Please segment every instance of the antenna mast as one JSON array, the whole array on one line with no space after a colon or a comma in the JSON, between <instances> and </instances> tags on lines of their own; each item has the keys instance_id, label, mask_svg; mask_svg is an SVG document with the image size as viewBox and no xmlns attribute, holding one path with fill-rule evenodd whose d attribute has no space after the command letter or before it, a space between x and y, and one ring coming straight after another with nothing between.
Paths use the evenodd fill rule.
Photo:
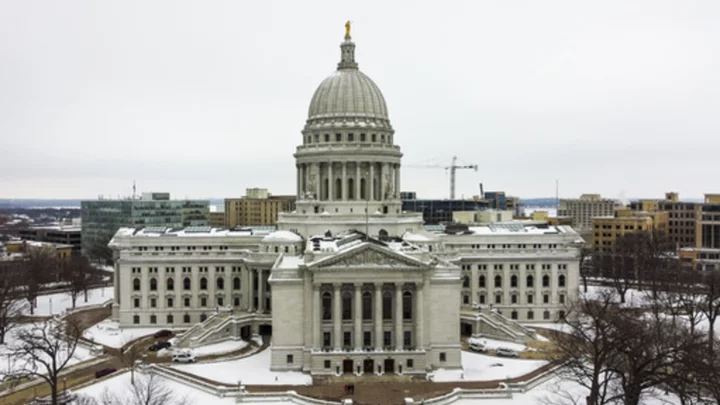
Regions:
<instances>
[{"instance_id":1,"label":"antenna mast","mask_svg":"<svg viewBox=\"0 0 720 405\"><path fill-rule=\"evenodd\" d=\"M133 182L133 190L132 199L135 200L136 196L136 183L134 179Z\"/></svg>"}]
</instances>

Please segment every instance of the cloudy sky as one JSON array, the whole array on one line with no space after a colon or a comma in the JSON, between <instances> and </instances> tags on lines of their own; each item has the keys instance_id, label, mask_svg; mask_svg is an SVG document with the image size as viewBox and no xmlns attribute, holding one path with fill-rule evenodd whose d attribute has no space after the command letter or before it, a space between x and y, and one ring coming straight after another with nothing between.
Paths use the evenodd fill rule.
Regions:
<instances>
[{"instance_id":1,"label":"cloudy sky","mask_svg":"<svg viewBox=\"0 0 720 405\"><path fill-rule=\"evenodd\" d=\"M720 4L717 0L555 1L209 1L149 0L44 2L19 0L0 1L0 198L89 198L130 194L135 179L139 191L170 191L176 197L226 197L243 195L246 187L267 187L274 194L295 193L294 153L315 87L336 68L346 19L352 20L359 65L383 90L405 165L443 165L457 154L459 162L479 165L479 171L458 170L458 195L477 195L479 185L524 197L552 196L558 178L562 197L593 191L611 197L658 197L671 189L690 199L720 190L716 177L720 169ZM447 197L449 175L442 169L406 169L402 173L403 188L425 197Z\"/></svg>"}]
</instances>

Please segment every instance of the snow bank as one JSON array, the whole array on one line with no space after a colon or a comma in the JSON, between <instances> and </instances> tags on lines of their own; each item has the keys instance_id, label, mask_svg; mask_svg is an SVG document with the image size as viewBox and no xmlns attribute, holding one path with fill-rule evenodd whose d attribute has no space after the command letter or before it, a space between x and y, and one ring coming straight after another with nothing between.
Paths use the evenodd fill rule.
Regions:
<instances>
[{"instance_id":1,"label":"snow bank","mask_svg":"<svg viewBox=\"0 0 720 405\"><path fill-rule=\"evenodd\" d=\"M438 382L461 381L486 381L513 378L521 376L531 372L549 363L543 360L526 360L503 358L462 351L461 357L462 370L453 370L439 369L429 375L433 381Z\"/></svg>"}]
</instances>

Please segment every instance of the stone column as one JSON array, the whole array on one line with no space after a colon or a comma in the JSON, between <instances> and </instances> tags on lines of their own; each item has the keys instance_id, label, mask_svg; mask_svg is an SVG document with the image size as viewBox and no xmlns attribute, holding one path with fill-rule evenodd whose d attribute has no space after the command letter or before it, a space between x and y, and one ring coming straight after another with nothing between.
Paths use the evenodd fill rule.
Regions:
<instances>
[{"instance_id":1,"label":"stone column","mask_svg":"<svg viewBox=\"0 0 720 405\"><path fill-rule=\"evenodd\" d=\"M302 198L301 193L302 189L301 182L301 171L302 173L301 165L296 165L297 174L296 185L296 195L297 199L301 199Z\"/></svg>"},{"instance_id":2,"label":"stone column","mask_svg":"<svg viewBox=\"0 0 720 405\"><path fill-rule=\"evenodd\" d=\"M355 338L354 346L356 350L361 350L363 342L362 341L363 334L362 327L362 283L354 283L354 298L354 340Z\"/></svg>"},{"instance_id":3,"label":"stone column","mask_svg":"<svg viewBox=\"0 0 720 405\"><path fill-rule=\"evenodd\" d=\"M342 167L342 194L341 199L345 201L348 200L348 188L347 167L348 163L347 162L343 162L341 163Z\"/></svg>"},{"instance_id":4,"label":"stone column","mask_svg":"<svg viewBox=\"0 0 720 405\"><path fill-rule=\"evenodd\" d=\"M357 161L359 162L356 162L356 166L355 187L356 190L355 195L355 200L359 201L361 198L361 162Z\"/></svg>"},{"instance_id":5,"label":"stone column","mask_svg":"<svg viewBox=\"0 0 720 405\"><path fill-rule=\"evenodd\" d=\"M369 200L374 202L375 198L375 185L374 166L374 162L369 162L370 167L369 168Z\"/></svg>"},{"instance_id":6,"label":"stone column","mask_svg":"<svg viewBox=\"0 0 720 405\"><path fill-rule=\"evenodd\" d=\"M395 283L395 342L396 350L399 350L403 348L403 313L402 306L403 302L402 297L402 283Z\"/></svg>"},{"instance_id":7,"label":"stone column","mask_svg":"<svg viewBox=\"0 0 720 405\"><path fill-rule=\"evenodd\" d=\"M322 318L321 304L320 293L320 284L313 284L313 327L313 349L318 349L322 347L322 334L321 330Z\"/></svg>"},{"instance_id":8,"label":"stone column","mask_svg":"<svg viewBox=\"0 0 720 405\"><path fill-rule=\"evenodd\" d=\"M389 167L388 163L382 163L380 167L380 171L379 175L380 177L380 181L379 200L384 200L384 191L386 188L386 174L389 173Z\"/></svg>"},{"instance_id":9,"label":"stone column","mask_svg":"<svg viewBox=\"0 0 720 405\"><path fill-rule=\"evenodd\" d=\"M395 179L394 190L399 199L399 197L401 189L400 188L400 164L396 165L395 174Z\"/></svg>"},{"instance_id":10,"label":"stone column","mask_svg":"<svg viewBox=\"0 0 720 405\"><path fill-rule=\"evenodd\" d=\"M374 299L375 303L374 308L374 318L373 320L375 328L375 346L376 350L382 350L383 344L383 330L382 307L382 283L375 283L375 290Z\"/></svg>"},{"instance_id":11,"label":"stone column","mask_svg":"<svg viewBox=\"0 0 720 405\"><path fill-rule=\"evenodd\" d=\"M424 304L423 283L418 283L420 284L416 284L415 297L415 312L414 316L415 328L415 342L414 346L418 348L423 348L424 342Z\"/></svg>"},{"instance_id":12,"label":"stone column","mask_svg":"<svg viewBox=\"0 0 720 405\"><path fill-rule=\"evenodd\" d=\"M264 313L265 309L265 302L264 279L264 270L258 268L257 272L258 276L258 312Z\"/></svg>"},{"instance_id":13,"label":"stone column","mask_svg":"<svg viewBox=\"0 0 720 405\"><path fill-rule=\"evenodd\" d=\"M247 311L255 311L254 300L254 287L253 278L254 270L245 267L246 283L245 282L247 293L246 292L247 306Z\"/></svg>"},{"instance_id":14,"label":"stone column","mask_svg":"<svg viewBox=\"0 0 720 405\"><path fill-rule=\"evenodd\" d=\"M479 304L478 287L478 274L477 265L471 263L470 280L471 297L470 302L471 304L475 303Z\"/></svg>"},{"instance_id":15,"label":"stone column","mask_svg":"<svg viewBox=\"0 0 720 405\"><path fill-rule=\"evenodd\" d=\"M327 200L331 200L330 201L334 200L333 187L334 187L333 168L333 163L331 160L328 164L327 176L328 182L327 180L328 188L327 190L328 196Z\"/></svg>"},{"instance_id":16,"label":"stone column","mask_svg":"<svg viewBox=\"0 0 720 405\"><path fill-rule=\"evenodd\" d=\"M337 351L342 348L342 325L341 302L341 283L337 283L333 285L334 289L333 302L333 311L332 315L333 325L333 335L334 347Z\"/></svg>"}]
</instances>

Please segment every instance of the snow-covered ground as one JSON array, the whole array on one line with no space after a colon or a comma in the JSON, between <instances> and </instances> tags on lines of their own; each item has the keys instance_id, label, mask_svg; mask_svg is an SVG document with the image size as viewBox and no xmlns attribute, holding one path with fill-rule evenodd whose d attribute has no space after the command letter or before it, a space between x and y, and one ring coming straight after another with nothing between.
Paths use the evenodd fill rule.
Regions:
<instances>
[{"instance_id":1,"label":"snow-covered ground","mask_svg":"<svg viewBox=\"0 0 720 405\"><path fill-rule=\"evenodd\" d=\"M229 341L212 344L198 347L192 349L193 353L198 357L202 356L215 355L227 353L236 351L245 348L249 343L245 341L240 340L236 341Z\"/></svg>"},{"instance_id":2,"label":"snow-covered ground","mask_svg":"<svg viewBox=\"0 0 720 405\"><path fill-rule=\"evenodd\" d=\"M12 354L12 348L20 344L17 338L18 333L22 330L27 330L32 328L33 324L23 324L11 330L5 337L5 344L0 346L0 380L6 375L10 373L17 372L23 369L27 362L28 358L19 357ZM85 348L78 346L68 364L69 365L75 364L95 357Z\"/></svg>"},{"instance_id":3,"label":"snow-covered ground","mask_svg":"<svg viewBox=\"0 0 720 405\"><path fill-rule=\"evenodd\" d=\"M228 405L235 404L235 398L220 398L183 384L160 377L153 377L158 379L163 386L172 391L176 400L186 399L188 404L205 405ZM105 380L100 383L91 385L77 391L78 394L90 396L98 400L102 398L106 391L112 395L124 398L128 396L131 392L130 375L129 371L112 377ZM148 378L143 375L137 374L135 378ZM273 405L271 402L266 405Z\"/></svg>"},{"instance_id":4,"label":"snow-covered ground","mask_svg":"<svg viewBox=\"0 0 720 405\"><path fill-rule=\"evenodd\" d=\"M484 344L488 350L495 350L500 347L506 348L520 352L528 349L527 346L522 344L483 337L475 338L468 338L468 343L471 343L473 341L477 341Z\"/></svg>"},{"instance_id":5,"label":"snow-covered ground","mask_svg":"<svg viewBox=\"0 0 720 405\"><path fill-rule=\"evenodd\" d=\"M519 377L549 363L543 360L525 360L504 358L462 351L461 356L462 370L454 370L440 369L432 373L432 380L437 382L458 381L485 381Z\"/></svg>"},{"instance_id":6,"label":"snow-covered ground","mask_svg":"<svg viewBox=\"0 0 720 405\"><path fill-rule=\"evenodd\" d=\"M183 365L172 365L177 369L203 377L212 380L229 384L236 384L241 380L243 384L254 385L307 385L312 384L312 378L308 375L301 372L276 372L270 371L271 359L271 347L256 354L237 360L224 362L202 363Z\"/></svg>"},{"instance_id":7,"label":"snow-covered ground","mask_svg":"<svg viewBox=\"0 0 720 405\"><path fill-rule=\"evenodd\" d=\"M156 327L154 328L120 328L118 323L107 319L85 330L83 337L87 339L103 345L115 348L119 348L135 339L153 334L163 328Z\"/></svg>"},{"instance_id":8,"label":"snow-covered ground","mask_svg":"<svg viewBox=\"0 0 720 405\"><path fill-rule=\"evenodd\" d=\"M49 316L62 313L68 309L72 308L72 301L69 293L64 292L46 295L42 295L37 298L37 306L34 311L34 315L39 316ZM114 290L112 286L97 288L88 291L88 302L84 302L84 294L81 293L76 300L76 308L104 303L113 298ZM26 314L30 314L29 307L25 311Z\"/></svg>"}]
</instances>

